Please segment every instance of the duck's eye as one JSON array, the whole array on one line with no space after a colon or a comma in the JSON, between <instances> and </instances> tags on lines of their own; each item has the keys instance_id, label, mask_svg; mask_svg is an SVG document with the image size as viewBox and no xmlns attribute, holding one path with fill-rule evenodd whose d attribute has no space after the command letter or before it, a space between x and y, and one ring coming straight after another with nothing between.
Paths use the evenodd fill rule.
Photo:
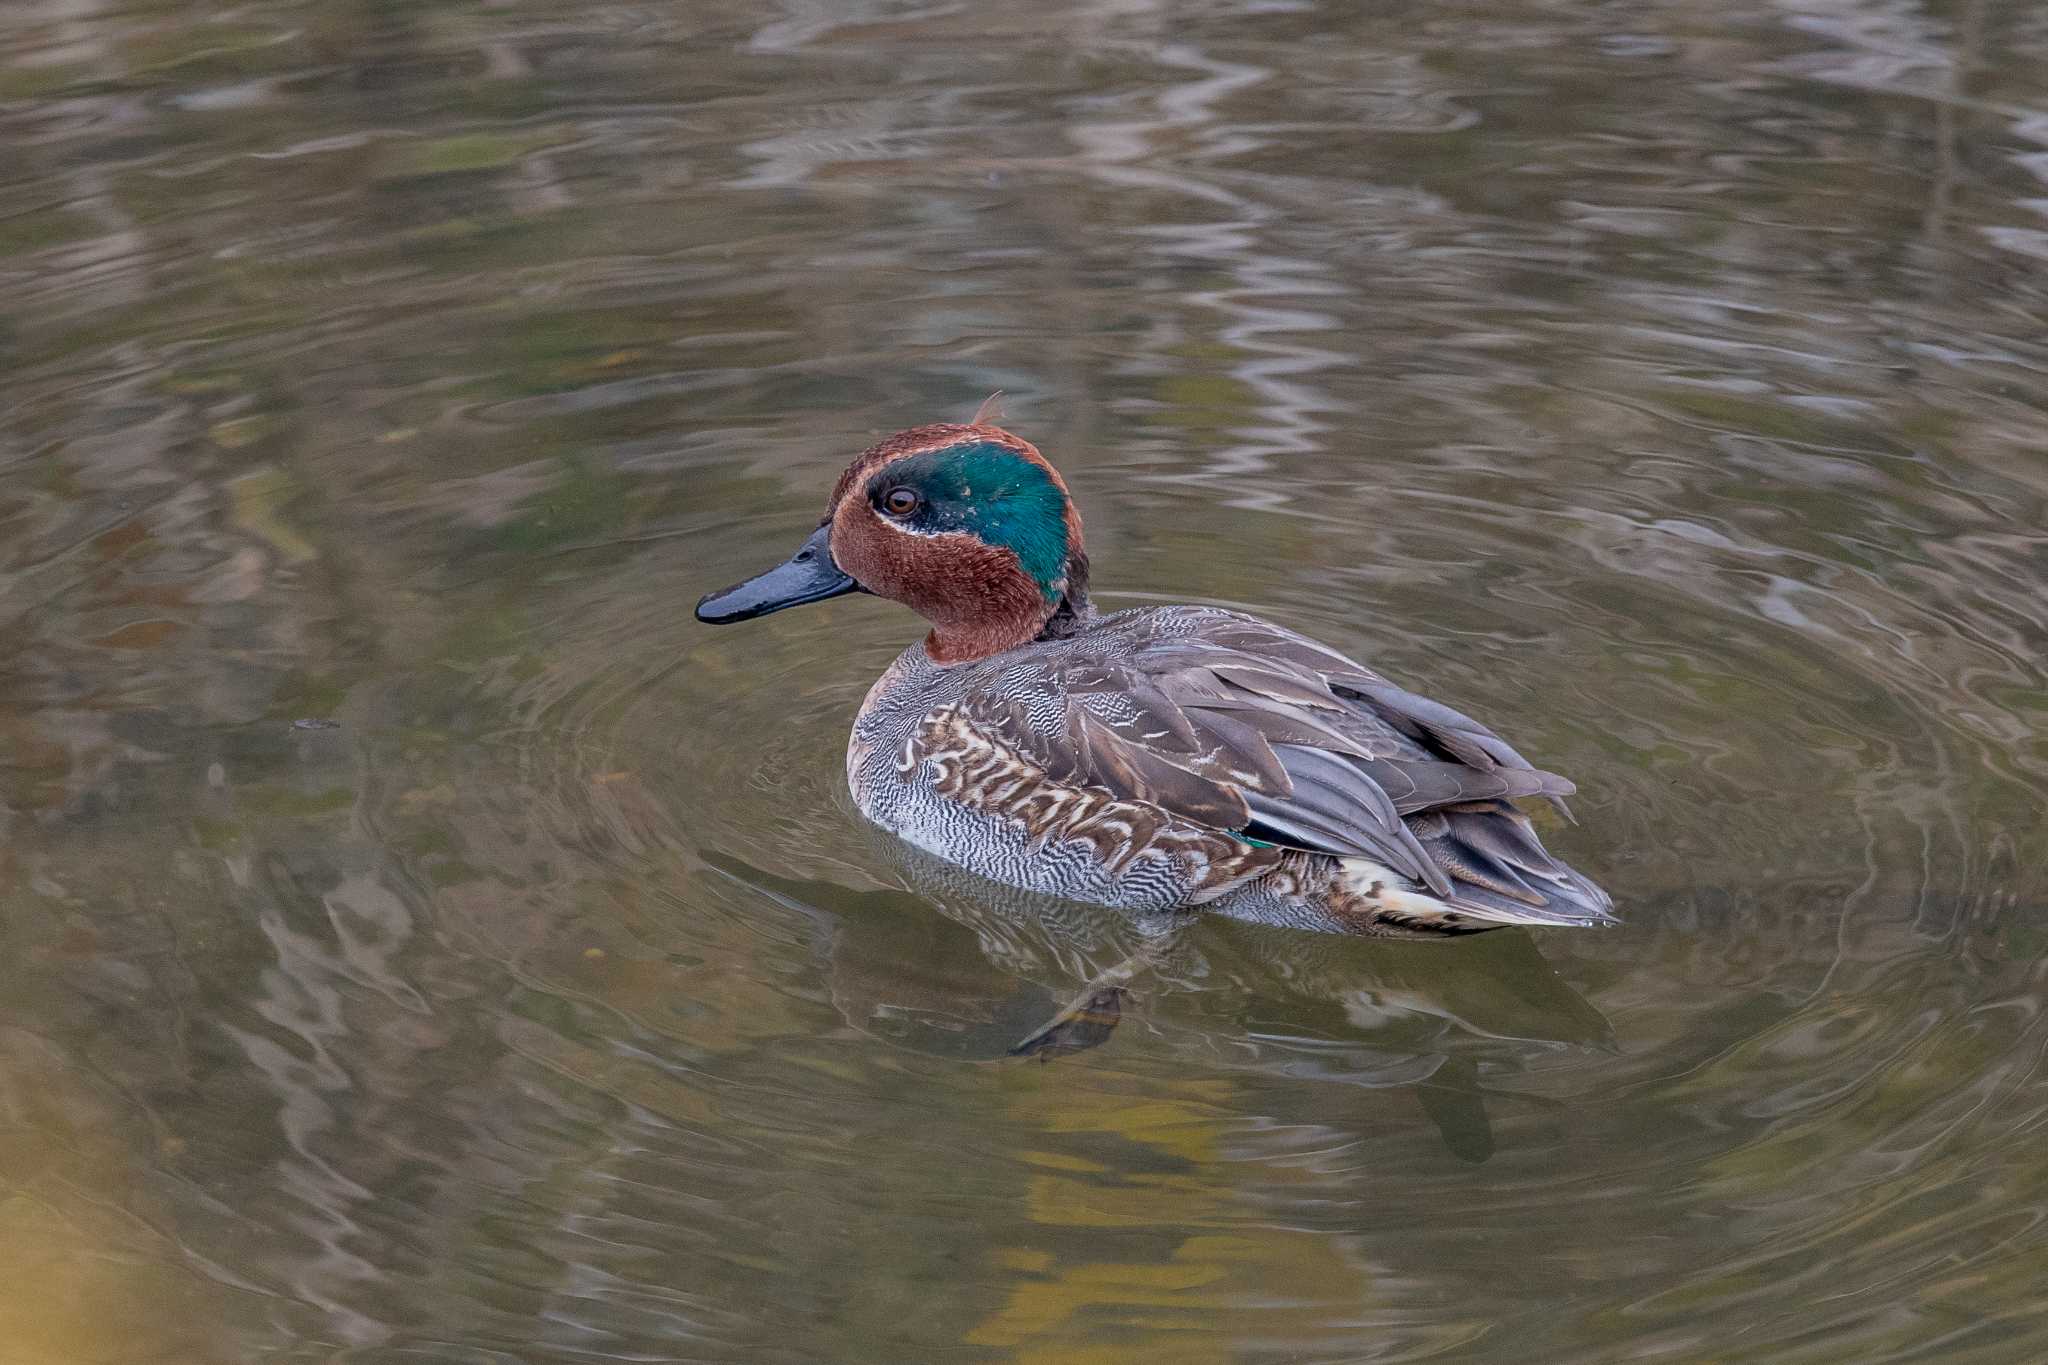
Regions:
<instances>
[{"instance_id":1,"label":"duck's eye","mask_svg":"<svg viewBox=\"0 0 2048 1365\"><path fill-rule=\"evenodd\" d=\"M914 514L922 505L923 499L914 489L898 486L885 493L881 501L882 509L892 517L905 518Z\"/></svg>"}]
</instances>

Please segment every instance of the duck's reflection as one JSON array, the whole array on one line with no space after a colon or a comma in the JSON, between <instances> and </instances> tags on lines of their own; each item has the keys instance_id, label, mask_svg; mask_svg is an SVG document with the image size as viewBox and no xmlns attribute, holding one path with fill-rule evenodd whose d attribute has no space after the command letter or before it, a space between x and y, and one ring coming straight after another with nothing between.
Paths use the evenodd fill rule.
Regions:
<instances>
[{"instance_id":1,"label":"duck's reflection","mask_svg":"<svg viewBox=\"0 0 2048 1365\"><path fill-rule=\"evenodd\" d=\"M1051 1060L1104 1046L1128 1019L1160 1046L1223 1065L1370 1088L1409 1090L1451 1154L1471 1163L1489 1159L1496 1146L1481 1079L1482 1064L1501 1053L1562 1046L1611 1047L1605 1018L1557 975L1527 935L1511 930L1441 943L1354 939L1197 916L1146 917L1030 895L983 879L890 841L903 889L858 890L831 880L792 880L722 855L711 859L724 874L817 922L833 1003L849 1027L899 1047L965 1061Z\"/></svg>"}]
</instances>

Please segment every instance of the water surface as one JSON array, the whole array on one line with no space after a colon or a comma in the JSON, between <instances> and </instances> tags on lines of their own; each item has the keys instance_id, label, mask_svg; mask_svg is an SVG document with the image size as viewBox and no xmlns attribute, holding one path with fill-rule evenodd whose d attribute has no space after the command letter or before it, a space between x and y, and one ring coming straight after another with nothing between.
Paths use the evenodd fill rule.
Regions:
<instances>
[{"instance_id":1,"label":"water surface","mask_svg":"<svg viewBox=\"0 0 2048 1365\"><path fill-rule=\"evenodd\" d=\"M2048 1357L2048 972L2048 187L2048 11L2028 0L1341 4L499 3L192 6L53 0L0 15L0 1274L0 1358L40 1362L1118 1361L2032 1361ZM858 598L715 632L689 619L696 597L793 549L851 453L897 426L964 417L994 388L1078 490L1105 605L1193 599L1255 609L1486 719L1584 793L1551 844L1614 890L1626 927L1417 945L1340 941L1201 922L1161 946L1102 1045L1038 1066L1002 1054L1142 938L1115 917L986 896L915 863L861 826L841 788L844 732L867 683L919 629L898 607Z\"/></svg>"}]
</instances>

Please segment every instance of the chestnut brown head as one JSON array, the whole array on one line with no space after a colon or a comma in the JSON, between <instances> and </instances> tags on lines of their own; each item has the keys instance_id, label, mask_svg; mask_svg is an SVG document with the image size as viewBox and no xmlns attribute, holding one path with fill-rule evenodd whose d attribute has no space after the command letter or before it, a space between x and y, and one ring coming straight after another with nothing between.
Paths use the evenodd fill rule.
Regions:
<instances>
[{"instance_id":1,"label":"chestnut brown head","mask_svg":"<svg viewBox=\"0 0 2048 1365\"><path fill-rule=\"evenodd\" d=\"M928 425L900 432L860 454L841 476L820 527L786 564L700 601L696 615L711 624L735 621L860 589L903 603L934 623L926 647L937 662L955 663L1011 649L1040 635L1050 623L1086 613L1086 559L1079 516L1059 475L1030 443L991 423Z\"/></svg>"}]
</instances>

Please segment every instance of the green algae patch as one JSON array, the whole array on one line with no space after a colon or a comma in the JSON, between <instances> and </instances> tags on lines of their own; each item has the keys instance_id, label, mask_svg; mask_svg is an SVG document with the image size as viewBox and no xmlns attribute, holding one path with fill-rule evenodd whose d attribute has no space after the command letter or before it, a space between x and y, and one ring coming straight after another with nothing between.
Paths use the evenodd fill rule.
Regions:
<instances>
[{"instance_id":1,"label":"green algae patch","mask_svg":"<svg viewBox=\"0 0 2048 1365\"><path fill-rule=\"evenodd\" d=\"M234 525L265 540L289 563L302 563L317 557L317 549L308 539L281 516L280 508L298 492L295 480L287 472L273 467L255 471L232 480L229 485Z\"/></svg>"}]
</instances>

